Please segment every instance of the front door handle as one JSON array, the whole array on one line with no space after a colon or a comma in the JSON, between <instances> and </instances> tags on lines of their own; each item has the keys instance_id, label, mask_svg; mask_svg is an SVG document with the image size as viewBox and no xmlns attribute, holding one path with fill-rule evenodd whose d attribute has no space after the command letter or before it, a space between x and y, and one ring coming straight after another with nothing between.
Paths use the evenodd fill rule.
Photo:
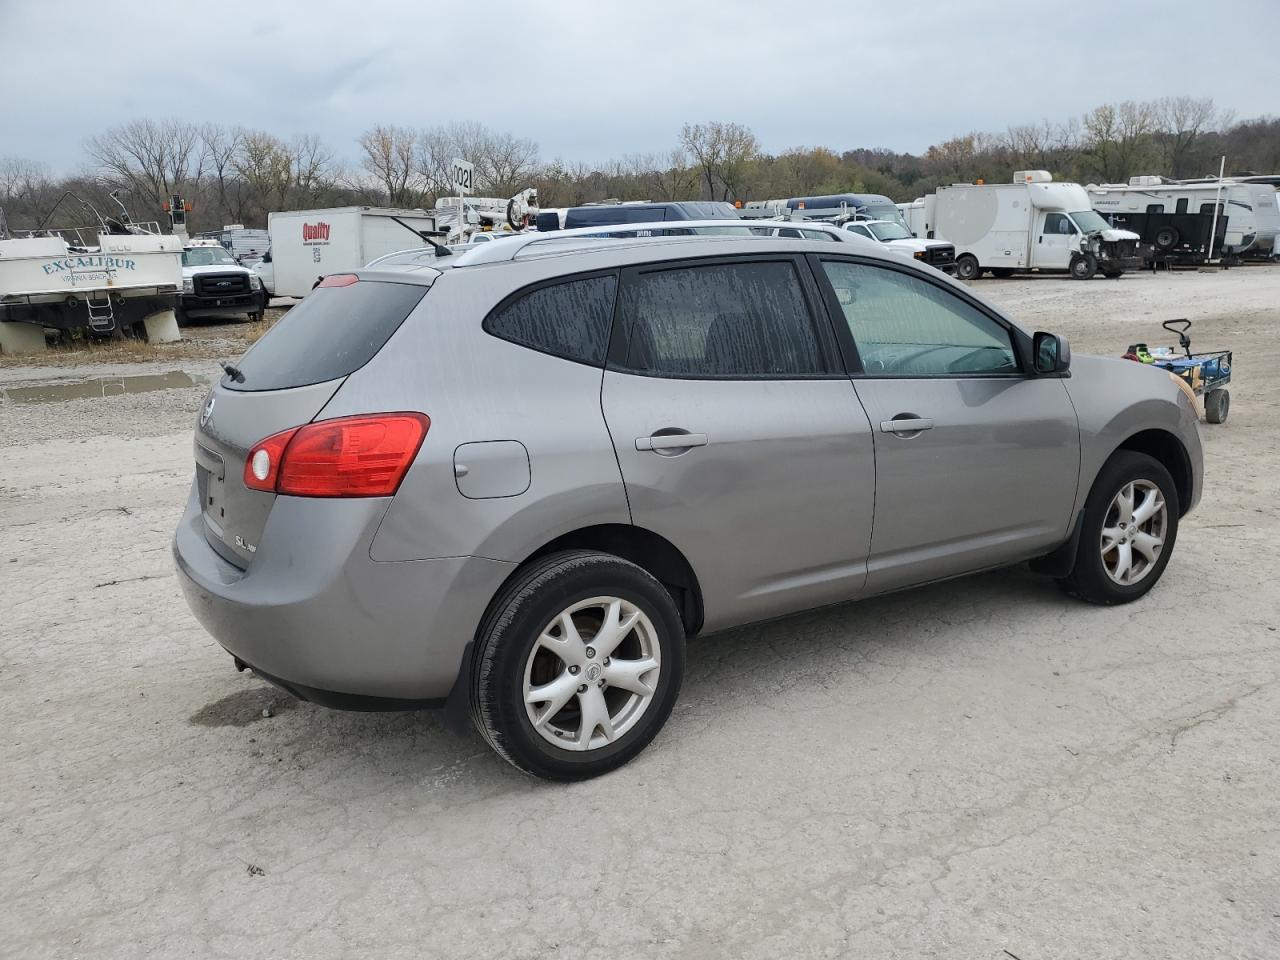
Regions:
<instances>
[{"instance_id":1,"label":"front door handle","mask_svg":"<svg viewBox=\"0 0 1280 960\"><path fill-rule=\"evenodd\" d=\"M914 434L926 430L933 429L934 421L929 418L922 418L906 416L900 416L890 420L881 421L880 428L882 432L900 435L905 434Z\"/></svg>"},{"instance_id":2,"label":"front door handle","mask_svg":"<svg viewBox=\"0 0 1280 960\"><path fill-rule=\"evenodd\" d=\"M706 434L694 433L682 433L678 434L662 434L652 435L648 437L636 438L635 447L637 451L652 451L656 452L683 449L708 445L709 440Z\"/></svg>"}]
</instances>

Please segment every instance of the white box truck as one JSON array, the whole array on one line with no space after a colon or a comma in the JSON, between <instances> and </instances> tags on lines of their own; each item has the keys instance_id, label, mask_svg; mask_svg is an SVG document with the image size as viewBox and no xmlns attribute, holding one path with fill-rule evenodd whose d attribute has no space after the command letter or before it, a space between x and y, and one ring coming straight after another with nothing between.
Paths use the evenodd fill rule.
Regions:
<instances>
[{"instance_id":1,"label":"white box truck","mask_svg":"<svg viewBox=\"0 0 1280 960\"><path fill-rule=\"evenodd\" d=\"M358 206L269 213L268 223L271 245L267 262L271 276L269 291L275 297L305 297L322 276L360 269L376 258L402 250L428 246L428 241L420 232L433 233L437 230L434 216L426 211Z\"/></svg>"},{"instance_id":2,"label":"white box truck","mask_svg":"<svg viewBox=\"0 0 1280 960\"><path fill-rule=\"evenodd\" d=\"M1130 231L1112 228L1093 209L1085 188L1075 183L1054 183L1048 171L1018 171L1009 184L957 184L938 188L932 200L931 235L952 242L956 251L956 276L969 281L990 270L997 278L1030 271L1063 271L1078 279L1090 279L1099 271L1112 278L1143 265L1137 249L1139 235Z\"/></svg>"}]
</instances>

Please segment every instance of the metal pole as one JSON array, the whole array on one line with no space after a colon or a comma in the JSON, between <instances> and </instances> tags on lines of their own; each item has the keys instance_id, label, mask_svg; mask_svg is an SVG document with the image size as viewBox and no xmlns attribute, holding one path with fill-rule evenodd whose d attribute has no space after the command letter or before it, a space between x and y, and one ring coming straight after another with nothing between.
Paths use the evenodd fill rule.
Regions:
<instances>
[{"instance_id":1,"label":"metal pole","mask_svg":"<svg viewBox=\"0 0 1280 960\"><path fill-rule=\"evenodd\" d=\"M1210 236L1207 262L1213 262L1213 257L1214 244L1216 236L1216 224L1220 207L1220 199L1223 175L1225 170L1225 155L1222 155L1220 163L1220 170L1215 198L1215 203Z\"/></svg>"}]
</instances>

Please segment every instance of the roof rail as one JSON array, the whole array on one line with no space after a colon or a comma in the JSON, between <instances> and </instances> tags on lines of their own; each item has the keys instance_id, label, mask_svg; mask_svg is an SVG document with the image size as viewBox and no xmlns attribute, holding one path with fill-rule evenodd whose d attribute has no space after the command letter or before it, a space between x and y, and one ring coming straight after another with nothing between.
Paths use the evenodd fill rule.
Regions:
<instances>
[{"instance_id":1,"label":"roof rail","mask_svg":"<svg viewBox=\"0 0 1280 960\"><path fill-rule=\"evenodd\" d=\"M710 220L680 220L633 223L540 232L519 233L505 237L501 242L488 243L463 253L453 265L458 266L513 261L523 251L534 245L564 240L579 240L621 238L722 239L727 236L760 237L771 235L765 231L788 227L827 233L837 240L850 240L852 235L833 224L810 220L770 219L714 219ZM692 237L684 233L687 229L695 231ZM715 231L701 234L696 231Z\"/></svg>"}]
</instances>

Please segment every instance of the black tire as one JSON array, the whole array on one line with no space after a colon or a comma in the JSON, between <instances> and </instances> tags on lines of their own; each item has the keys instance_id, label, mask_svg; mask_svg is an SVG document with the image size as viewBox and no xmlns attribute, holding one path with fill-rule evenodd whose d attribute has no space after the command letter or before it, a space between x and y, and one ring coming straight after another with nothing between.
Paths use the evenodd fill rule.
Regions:
<instances>
[{"instance_id":1,"label":"black tire","mask_svg":"<svg viewBox=\"0 0 1280 960\"><path fill-rule=\"evenodd\" d=\"M1013 277L1015 273L1015 270L1010 268L995 268L991 271L994 277L1000 279L1007 279Z\"/></svg>"},{"instance_id":2,"label":"black tire","mask_svg":"<svg viewBox=\"0 0 1280 960\"><path fill-rule=\"evenodd\" d=\"M472 716L476 727L499 755L524 772L550 780L573 781L591 778L618 768L640 753L660 730L671 712L683 679L685 656L685 630L677 609L668 591L643 568L612 555L589 551L567 551L540 558L511 578L491 604L478 632L472 676ZM528 716L524 701L524 670L540 633L557 615L575 603L604 595L618 597L640 608L654 628L660 652L661 667L652 698L633 726L611 743L584 752L560 748L541 736Z\"/></svg>"},{"instance_id":3,"label":"black tire","mask_svg":"<svg viewBox=\"0 0 1280 960\"><path fill-rule=\"evenodd\" d=\"M1078 280L1091 280L1097 272L1097 260L1093 254L1081 254L1072 259L1069 269L1071 278Z\"/></svg>"},{"instance_id":4,"label":"black tire","mask_svg":"<svg viewBox=\"0 0 1280 960\"><path fill-rule=\"evenodd\" d=\"M976 257L970 254L963 254L956 260L956 275L958 279L969 281L976 280L981 274L981 268Z\"/></svg>"},{"instance_id":5,"label":"black tire","mask_svg":"<svg viewBox=\"0 0 1280 960\"><path fill-rule=\"evenodd\" d=\"M180 306L175 306L174 309L175 321L179 327L183 327L189 324L189 318L185 310Z\"/></svg>"},{"instance_id":6,"label":"black tire","mask_svg":"<svg viewBox=\"0 0 1280 960\"><path fill-rule=\"evenodd\" d=\"M1158 230L1154 238L1154 244L1158 250L1167 250L1171 249L1177 245L1180 239L1180 234L1174 227L1166 227Z\"/></svg>"},{"instance_id":7,"label":"black tire","mask_svg":"<svg viewBox=\"0 0 1280 960\"><path fill-rule=\"evenodd\" d=\"M1125 450L1114 453L1100 471L1087 498L1076 557L1072 571L1057 583L1066 593L1091 603L1113 605L1131 602L1146 594L1159 580L1172 554L1176 540L1180 507L1176 487L1167 469L1158 461L1148 455ZM1156 560L1136 583L1122 585L1110 576L1104 564L1101 548L1103 530L1113 500L1125 485L1135 481L1146 481L1158 487L1165 504L1165 527L1162 546Z\"/></svg>"},{"instance_id":8,"label":"black tire","mask_svg":"<svg viewBox=\"0 0 1280 960\"><path fill-rule=\"evenodd\" d=\"M1204 398L1205 420L1213 424L1220 424L1226 421L1229 413L1230 401L1230 394L1227 388L1220 388L1209 391Z\"/></svg>"},{"instance_id":9,"label":"black tire","mask_svg":"<svg viewBox=\"0 0 1280 960\"><path fill-rule=\"evenodd\" d=\"M1103 269L1104 276L1109 279L1117 279L1124 275L1125 271L1120 269Z\"/></svg>"}]
</instances>

